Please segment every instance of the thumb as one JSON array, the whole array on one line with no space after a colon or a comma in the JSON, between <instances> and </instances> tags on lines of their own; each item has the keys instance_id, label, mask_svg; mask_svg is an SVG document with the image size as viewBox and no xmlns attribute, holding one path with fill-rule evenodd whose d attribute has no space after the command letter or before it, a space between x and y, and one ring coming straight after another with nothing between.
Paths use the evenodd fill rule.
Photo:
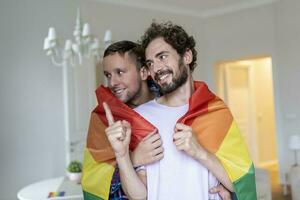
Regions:
<instances>
[{"instance_id":1,"label":"thumb","mask_svg":"<svg viewBox=\"0 0 300 200\"><path fill-rule=\"evenodd\" d=\"M214 187L213 187L209 189L209 193L214 194L220 192L220 190L219 185Z\"/></svg>"}]
</instances>

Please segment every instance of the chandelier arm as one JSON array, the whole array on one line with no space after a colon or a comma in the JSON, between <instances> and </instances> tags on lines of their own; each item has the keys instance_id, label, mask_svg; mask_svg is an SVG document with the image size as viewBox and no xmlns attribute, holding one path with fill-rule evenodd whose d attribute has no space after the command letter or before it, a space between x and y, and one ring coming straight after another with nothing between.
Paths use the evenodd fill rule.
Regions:
<instances>
[{"instance_id":1,"label":"chandelier arm","mask_svg":"<svg viewBox=\"0 0 300 200\"><path fill-rule=\"evenodd\" d=\"M51 60L54 66L61 67L63 65L63 61L59 62L56 61L54 55L51 55Z\"/></svg>"},{"instance_id":2,"label":"chandelier arm","mask_svg":"<svg viewBox=\"0 0 300 200\"><path fill-rule=\"evenodd\" d=\"M70 62L71 66L75 66L74 56L73 55L70 59Z\"/></svg>"}]
</instances>

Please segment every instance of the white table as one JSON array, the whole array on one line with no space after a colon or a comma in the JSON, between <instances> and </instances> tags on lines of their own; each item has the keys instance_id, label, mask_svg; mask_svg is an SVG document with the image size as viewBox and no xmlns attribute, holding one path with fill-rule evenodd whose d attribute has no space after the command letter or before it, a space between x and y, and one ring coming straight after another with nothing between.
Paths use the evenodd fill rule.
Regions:
<instances>
[{"instance_id":1,"label":"white table","mask_svg":"<svg viewBox=\"0 0 300 200\"><path fill-rule=\"evenodd\" d=\"M66 181L66 177L59 177L57 178L49 179L34 183L23 188L18 192L17 196L19 200L60 200L67 199L78 200L83 199L82 188L81 190L81 185L70 181ZM65 195L62 197L54 197L48 198L49 192L57 192L58 189L62 188L66 188L64 184L68 186L68 190L73 190L71 191L65 191Z\"/></svg>"}]
</instances>

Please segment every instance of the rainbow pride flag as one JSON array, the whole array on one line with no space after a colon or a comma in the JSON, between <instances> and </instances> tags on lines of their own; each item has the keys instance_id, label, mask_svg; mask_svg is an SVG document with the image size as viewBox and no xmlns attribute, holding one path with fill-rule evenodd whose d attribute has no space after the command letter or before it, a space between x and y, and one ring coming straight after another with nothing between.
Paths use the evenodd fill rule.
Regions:
<instances>
[{"instance_id":1,"label":"rainbow pride flag","mask_svg":"<svg viewBox=\"0 0 300 200\"><path fill-rule=\"evenodd\" d=\"M65 191L60 191L62 192L49 192L47 199L48 198L59 197L63 197L65 195Z\"/></svg>"},{"instance_id":2,"label":"rainbow pride flag","mask_svg":"<svg viewBox=\"0 0 300 200\"><path fill-rule=\"evenodd\" d=\"M102 103L106 101L110 108L115 120L121 120L125 119L132 125L132 131L130 149L133 150L141 140L143 138L149 133L155 129L155 127L149 123L128 106L112 95L109 89L101 85L96 91L97 101L98 99L98 105L91 114L91 116L87 139L87 145L84 153L83 170L81 182L83 190L84 198L86 200L92 200L109 199L109 194L110 186L116 163L114 153L110 144L105 134L105 129L108 125Z\"/></svg>"},{"instance_id":3,"label":"rainbow pride flag","mask_svg":"<svg viewBox=\"0 0 300 200\"><path fill-rule=\"evenodd\" d=\"M249 155L246 145L236 124L228 108L221 99L214 95L203 82L194 82L195 90L189 101L189 111L178 121L192 127L195 134L200 144L211 153L215 154L222 164L234 186L236 196L238 200L257 200L254 169L253 163ZM137 113L113 96L107 88L100 86L96 91L97 98L99 104L91 115L90 125L88 133L87 144L84 155L84 159L82 185L85 200L91 200L108 199L111 181L115 168L116 163L113 151L106 136L104 131L107 126L107 122L104 111L102 106L102 102L107 102L111 109L114 116L115 120L119 120L124 119L131 123L132 129L132 135L130 149L133 150L142 138L155 129L154 127Z\"/></svg>"}]
</instances>

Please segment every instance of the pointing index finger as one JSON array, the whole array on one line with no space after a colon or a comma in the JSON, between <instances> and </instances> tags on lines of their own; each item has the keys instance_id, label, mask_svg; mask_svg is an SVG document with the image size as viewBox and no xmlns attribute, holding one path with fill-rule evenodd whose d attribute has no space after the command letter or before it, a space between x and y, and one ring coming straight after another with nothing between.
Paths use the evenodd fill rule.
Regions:
<instances>
[{"instance_id":1,"label":"pointing index finger","mask_svg":"<svg viewBox=\"0 0 300 200\"><path fill-rule=\"evenodd\" d=\"M106 102L103 102L103 105L106 116L109 126L110 126L114 123L114 119L110 109Z\"/></svg>"}]
</instances>

